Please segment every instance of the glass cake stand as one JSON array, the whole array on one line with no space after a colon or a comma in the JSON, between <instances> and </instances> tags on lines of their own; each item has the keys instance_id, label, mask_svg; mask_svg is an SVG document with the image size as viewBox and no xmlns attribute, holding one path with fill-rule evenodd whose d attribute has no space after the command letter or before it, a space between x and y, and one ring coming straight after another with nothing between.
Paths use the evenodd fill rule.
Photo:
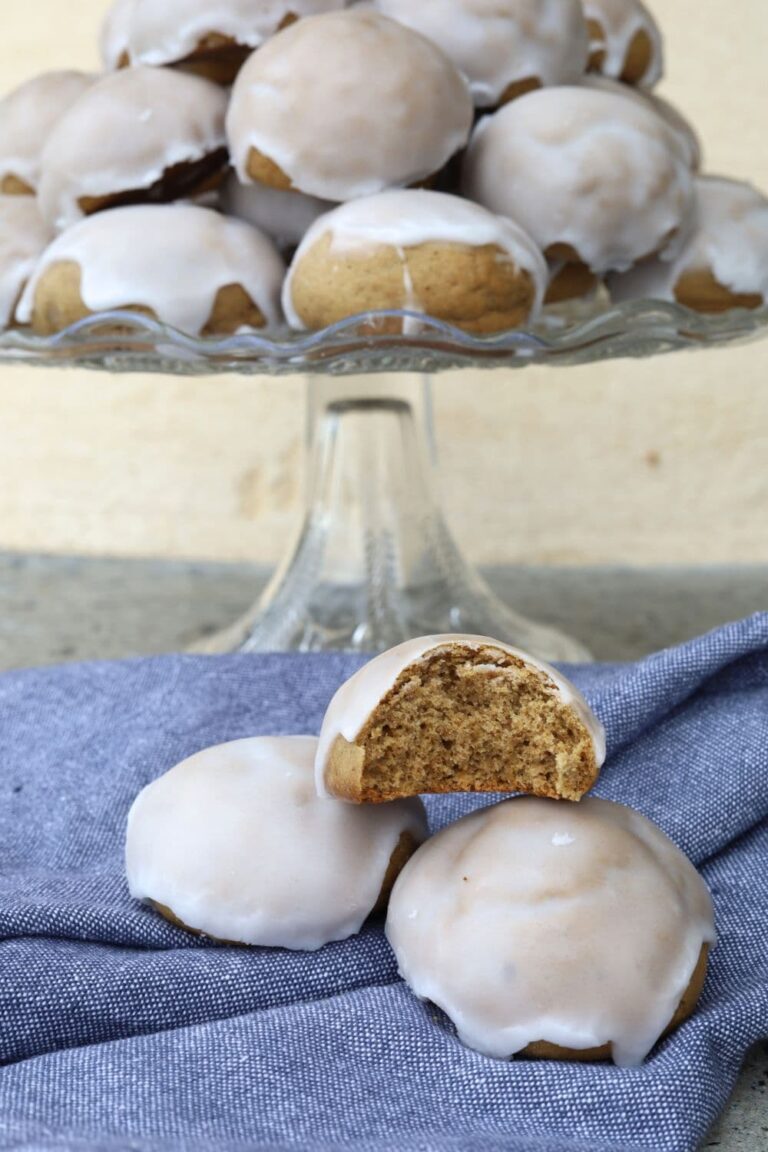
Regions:
<instances>
[{"instance_id":1,"label":"glass cake stand","mask_svg":"<svg viewBox=\"0 0 768 1152\"><path fill-rule=\"evenodd\" d=\"M451 368L519 368L534 364L570 365L713 346L758 337L768 326L768 309L704 317L675 305L643 301L612 307L603 299L553 310L533 329L477 338L439 321L408 313L379 313L409 317L409 336L371 335L371 315L355 317L313 335L245 333L223 339L193 339L142 316L127 312L100 313L48 339L15 329L0 335L0 363L82 367L117 372L149 372L179 375L230 373L307 377L306 503L297 538L260 601L242 620L205 643L205 651L334 650L380 651L412 636L453 631L493 635L548 660L577 661L590 656L579 642L543 624L529 620L500 602L460 552L446 524L434 486L435 459L431 407L431 378Z\"/></svg>"}]
</instances>

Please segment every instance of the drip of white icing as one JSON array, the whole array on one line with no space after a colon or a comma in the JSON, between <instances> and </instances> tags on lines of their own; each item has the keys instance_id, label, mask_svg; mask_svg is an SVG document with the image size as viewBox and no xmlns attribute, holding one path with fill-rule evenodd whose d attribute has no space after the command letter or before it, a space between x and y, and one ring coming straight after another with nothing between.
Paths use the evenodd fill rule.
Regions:
<instances>
[{"instance_id":1,"label":"drip of white icing","mask_svg":"<svg viewBox=\"0 0 768 1152\"><path fill-rule=\"evenodd\" d=\"M543 86L576 83L585 71L589 49L587 29L580 0L443 0L376 0L376 9L427 37L439 46L467 78L476 106L483 107L495 106L508 86L519 81L537 79Z\"/></svg>"},{"instance_id":2,"label":"drip of white icing","mask_svg":"<svg viewBox=\"0 0 768 1152\"><path fill-rule=\"evenodd\" d=\"M472 100L465 80L448 59L429 41L401 25L374 12L361 8L304 19L279 33L247 61L235 82L227 123L232 160L243 183L250 183L246 165L254 148L278 165L298 190L326 200L341 201L376 193L388 187L412 185L437 172L467 142L473 117Z\"/></svg>"},{"instance_id":3,"label":"drip of white icing","mask_svg":"<svg viewBox=\"0 0 768 1152\"><path fill-rule=\"evenodd\" d=\"M455 196L419 189L407 190L399 189L348 202L319 218L308 230L294 258L284 287L283 305L286 316L292 327L301 330L304 326L292 303L292 283L304 256L325 235L332 236L332 251L345 253L357 251L364 253L381 246L390 246L400 251L404 265L404 307L417 311L423 310L409 282L404 250L430 242L476 247L491 245L498 247L515 266L531 275L536 290L532 316L538 314L546 288L548 272L541 253L529 236L512 220L494 215L479 205Z\"/></svg>"},{"instance_id":4,"label":"drip of white icing","mask_svg":"<svg viewBox=\"0 0 768 1152\"><path fill-rule=\"evenodd\" d=\"M188 334L199 335L210 318L219 289L234 284L241 285L272 326L281 321L279 297L285 267L272 242L252 226L238 220L226 218L211 210L189 204L119 208L89 217L62 234L49 246L27 286L16 315L23 324L31 321L38 282L48 269L61 262L75 262L81 269L81 294L84 305L94 313L133 305L150 308L160 320Z\"/></svg>"},{"instance_id":5,"label":"drip of white icing","mask_svg":"<svg viewBox=\"0 0 768 1152\"><path fill-rule=\"evenodd\" d=\"M133 805L127 822L126 867L131 896L165 905L187 926L226 941L310 951L357 933L378 900L390 860L403 832L420 841L426 837L426 820L420 801L354 808L315 796L312 769L316 740L309 737L246 739L200 752L145 788Z\"/></svg>"},{"instance_id":6,"label":"drip of white icing","mask_svg":"<svg viewBox=\"0 0 768 1152\"><path fill-rule=\"evenodd\" d=\"M289 190L282 190L258 184L242 185L233 173L227 180L221 192L221 206L225 213L247 221L270 235L280 248L293 248L298 245L314 221L334 207L332 203Z\"/></svg>"},{"instance_id":7,"label":"drip of white icing","mask_svg":"<svg viewBox=\"0 0 768 1152\"><path fill-rule=\"evenodd\" d=\"M27 196L0 196L0 328L5 328L11 322L14 310L21 293L51 238L51 233L40 215L35 199Z\"/></svg>"},{"instance_id":8,"label":"drip of white icing","mask_svg":"<svg viewBox=\"0 0 768 1152\"><path fill-rule=\"evenodd\" d=\"M278 31L285 18L291 16L302 18L344 8L347 0L161 0L134 0L130 24L129 51L132 61L152 65L163 65L181 60L190 55L207 35L217 34L230 38L240 45L257 48Z\"/></svg>"},{"instance_id":9,"label":"drip of white icing","mask_svg":"<svg viewBox=\"0 0 768 1152\"><path fill-rule=\"evenodd\" d=\"M610 1045L617 1065L639 1066L670 1023L690 982L703 945L715 942L713 907L705 884L683 853L649 820L624 806L590 797L577 804L523 797L473 813L438 834L424 845L401 874L391 898L386 929L403 977L418 996L439 1005L455 1023L462 1042L486 1055L504 1060L539 1040L574 1050Z\"/></svg>"},{"instance_id":10,"label":"drip of white icing","mask_svg":"<svg viewBox=\"0 0 768 1152\"><path fill-rule=\"evenodd\" d=\"M464 193L496 212L513 215L544 250L557 243L571 244L585 264L599 275L611 270L624 270L661 249L686 224L693 205L693 178L681 151L678 137L654 111L622 96L581 86L538 90L514 101L478 124L467 154L464 175Z\"/></svg>"},{"instance_id":11,"label":"drip of white icing","mask_svg":"<svg viewBox=\"0 0 768 1152\"><path fill-rule=\"evenodd\" d=\"M652 45L652 57L648 69L640 82L643 87L652 88L662 79L664 65L662 36L658 24L642 0L582 0L586 18L598 21L606 37L593 44L605 50L605 59L600 70L606 76L617 79L621 76L629 49L635 36L640 32L645 32Z\"/></svg>"},{"instance_id":12,"label":"drip of white icing","mask_svg":"<svg viewBox=\"0 0 768 1152\"><path fill-rule=\"evenodd\" d=\"M695 223L690 237L680 253L670 262L650 261L625 274L612 277L608 283L612 299L618 302L635 299L656 299L674 301L677 282L685 272L709 271L720 285L738 295L760 295L768 304L768 198L748 184L717 177L699 177L696 181L697 209L694 216Z\"/></svg>"},{"instance_id":13,"label":"drip of white icing","mask_svg":"<svg viewBox=\"0 0 768 1152\"><path fill-rule=\"evenodd\" d=\"M129 41L131 24L136 0L114 0L103 21L100 36L100 54L105 67L109 71L113 71L119 68L122 58L129 55Z\"/></svg>"},{"instance_id":14,"label":"drip of white icing","mask_svg":"<svg viewBox=\"0 0 768 1152\"><path fill-rule=\"evenodd\" d=\"M592 737L597 766L601 768L606 756L605 731L583 696L572 683L552 666L522 651L491 638L460 634L444 634L410 640L374 658L341 686L333 698L326 713L320 733L315 770L317 791L322 796L329 795L325 782L326 771L335 740L340 736L350 743L355 742L375 708L405 670L441 648L457 645L470 650L491 647L518 658L530 667L543 673L554 685L562 702L572 707Z\"/></svg>"},{"instance_id":15,"label":"drip of white icing","mask_svg":"<svg viewBox=\"0 0 768 1152\"><path fill-rule=\"evenodd\" d=\"M40 156L52 131L71 106L95 81L93 76L73 71L60 71L44 73L26 82L0 100L0 180L7 176L15 176L33 189L37 188L40 176Z\"/></svg>"},{"instance_id":16,"label":"drip of white icing","mask_svg":"<svg viewBox=\"0 0 768 1152\"><path fill-rule=\"evenodd\" d=\"M672 130L678 138L683 158L690 169L697 172L702 166L702 149L701 142L693 126L676 107L661 97L645 89L628 85L604 76L590 73L583 77L581 83L586 87L622 96L656 112Z\"/></svg>"},{"instance_id":17,"label":"drip of white icing","mask_svg":"<svg viewBox=\"0 0 768 1152\"><path fill-rule=\"evenodd\" d=\"M69 226L84 216L78 202L83 197L99 197L150 187L175 165L198 161L226 146L224 123L228 97L217 85L197 77L162 69L137 67L105 75L83 95L57 124L43 152L39 197L42 214L59 231Z\"/></svg>"}]
</instances>

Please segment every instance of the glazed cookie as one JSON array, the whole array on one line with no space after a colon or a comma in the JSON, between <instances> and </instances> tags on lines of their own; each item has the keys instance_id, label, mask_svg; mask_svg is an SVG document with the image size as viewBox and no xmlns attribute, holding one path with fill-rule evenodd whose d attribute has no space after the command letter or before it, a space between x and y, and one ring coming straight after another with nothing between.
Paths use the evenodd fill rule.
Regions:
<instances>
[{"instance_id":1,"label":"glazed cookie","mask_svg":"<svg viewBox=\"0 0 768 1152\"><path fill-rule=\"evenodd\" d=\"M131 896L150 904L175 924L224 942L312 951L355 934L375 909L384 908L398 871L427 834L425 814L420 801L404 801L382 807L353 807L315 796L312 767L317 740L307 737L247 739L205 750L183 762L143 790L129 812L125 863Z\"/></svg>"},{"instance_id":2,"label":"glazed cookie","mask_svg":"<svg viewBox=\"0 0 768 1152\"><path fill-rule=\"evenodd\" d=\"M308 231L295 256L284 289L284 309L290 324L297 329L318 329L362 312L402 308L437 318L472 332L487 333L518 327L537 315L546 286L546 267L540 251L518 226L458 197L421 190L395 190L348 203L321 217ZM413 326L408 319L384 318L371 322L376 331L402 332Z\"/></svg>"},{"instance_id":3,"label":"glazed cookie","mask_svg":"<svg viewBox=\"0 0 768 1152\"><path fill-rule=\"evenodd\" d=\"M0 196L0 331L12 324L17 303L24 288L52 237L50 231L40 215L35 199L25 196Z\"/></svg>"},{"instance_id":4,"label":"glazed cookie","mask_svg":"<svg viewBox=\"0 0 768 1152\"><path fill-rule=\"evenodd\" d=\"M437 44L468 79L476 107L495 107L527 91L544 86L576 83L585 72L589 53L589 41L581 0L503 0L495 3L488 0L414 0L376 0L376 9L412 28Z\"/></svg>"},{"instance_id":5,"label":"glazed cookie","mask_svg":"<svg viewBox=\"0 0 768 1152\"><path fill-rule=\"evenodd\" d=\"M109 71L114 71L128 66L130 62L129 49L130 30L133 12L136 0L114 0L102 23L100 35L100 54L105 68Z\"/></svg>"},{"instance_id":6,"label":"glazed cookie","mask_svg":"<svg viewBox=\"0 0 768 1152\"><path fill-rule=\"evenodd\" d=\"M750 185L722 178L700 176L696 182L697 207L695 228L681 252L672 261L655 260L609 280L609 291L616 302L635 299L658 299L676 302L702 313L717 314L736 308L756 309L768 304L768 199Z\"/></svg>"},{"instance_id":7,"label":"glazed cookie","mask_svg":"<svg viewBox=\"0 0 768 1152\"><path fill-rule=\"evenodd\" d=\"M161 69L136 67L106 75L93 85L57 124L42 154L39 199L44 218L59 231L102 209L130 204L160 202L193 197L221 179L228 163L224 127L227 99L221 89L205 80Z\"/></svg>"},{"instance_id":8,"label":"glazed cookie","mask_svg":"<svg viewBox=\"0 0 768 1152\"><path fill-rule=\"evenodd\" d=\"M282 189L293 188L325 200L342 201L379 192L386 188L419 184L435 174L466 144L473 120L472 100L465 79L435 45L404 26L363 7L306 19L279 33L248 61L235 82L227 123L232 159L242 183L258 182Z\"/></svg>"},{"instance_id":9,"label":"glazed cookie","mask_svg":"<svg viewBox=\"0 0 768 1152\"><path fill-rule=\"evenodd\" d=\"M220 200L222 209L225 213L247 221L268 234L282 250L294 251L310 227L319 217L333 208L334 204L290 190L280 190L261 184L242 185L236 175L232 173L222 187Z\"/></svg>"},{"instance_id":10,"label":"glazed cookie","mask_svg":"<svg viewBox=\"0 0 768 1152\"><path fill-rule=\"evenodd\" d=\"M555 669L518 650L490 638L453 634L411 640L375 658L343 685L332 700L322 726L316 764L318 793L356 802L379 802L422 793L481 792L524 792L578 801L594 784L605 757L605 731L578 690Z\"/></svg>"},{"instance_id":11,"label":"glazed cookie","mask_svg":"<svg viewBox=\"0 0 768 1152\"><path fill-rule=\"evenodd\" d=\"M466 194L497 213L513 215L551 259L582 263L596 275L626 268L670 246L688 225L694 199L692 174L682 155L678 138L655 112L625 97L580 86L538 90L519 99L479 123L467 154L463 185Z\"/></svg>"},{"instance_id":12,"label":"glazed cookie","mask_svg":"<svg viewBox=\"0 0 768 1152\"><path fill-rule=\"evenodd\" d=\"M190 335L224 335L246 328L259 328L280 323L279 295L285 267L272 242L250 225L224 217L211 210L189 205L159 205L121 208L85 219L58 237L46 251L20 302L17 317L42 335L57 332L90 315L114 309L146 314Z\"/></svg>"},{"instance_id":13,"label":"glazed cookie","mask_svg":"<svg viewBox=\"0 0 768 1152\"><path fill-rule=\"evenodd\" d=\"M222 84L231 84L248 56L278 31L301 18L344 8L347 0L215 0L161 0L134 0L130 21L128 49L131 62L152 65L176 65Z\"/></svg>"},{"instance_id":14,"label":"glazed cookie","mask_svg":"<svg viewBox=\"0 0 768 1152\"><path fill-rule=\"evenodd\" d=\"M660 116L677 137L683 158L692 171L700 170L702 162L702 145L695 128L680 111L666 100L647 90L630 86L600 75L589 74L582 79L581 84L586 87L616 95L621 95L653 111Z\"/></svg>"},{"instance_id":15,"label":"glazed cookie","mask_svg":"<svg viewBox=\"0 0 768 1152\"><path fill-rule=\"evenodd\" d=\"M39 183L41 154L48 139L62 117L76 100L93 84L95 77L74 71L57 71L44 73L26 82L0 100L0 195L34 195Z\"/></svg>"},{"instance_id":16,"label":"glazed cookie","mask_svg":"<svg viewBox=\"0 0 768 1152\"><path fill-rule=\"evenodd\" d=\"M624 1067L639 1066L659 1039L693 1013L705 980L708 952L715 939L713 905L705 884L685 855L650 820L622 805L590 798L575 806L535 798L518 798L475 812L437 834L411 859L396 884L390 902L386 930L402 975L418 997L432 1002L447 1012L464 1044L492 1058L507 1059L516 1054L553 1059L588 1060L611 1059Z\"/></svg>"},{"instance_id":17,"label":"glazed cookie","mask_svg":"<svg viewBox=\"0 0 768 1152\"><path fill-rule=\"evenodd\" d=\"M583 0L584 11L587 18L590 36L590 69L624 83L652 88L663 76L663 48L661 32L654 18L642 0Z\"/></svg>"}]
</instances>

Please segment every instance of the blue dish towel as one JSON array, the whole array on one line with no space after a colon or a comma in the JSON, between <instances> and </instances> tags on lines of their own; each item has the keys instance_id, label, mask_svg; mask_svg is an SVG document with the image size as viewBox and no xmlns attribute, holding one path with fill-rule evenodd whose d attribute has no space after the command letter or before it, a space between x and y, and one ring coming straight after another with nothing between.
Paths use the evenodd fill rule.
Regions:
<instances>
[{"instance_id":1,"label":"blue dish towel","mask_svg":"<svg viewBox=\"0 0 768 1152\"><path fill-rule=\"evenodd\" d=\"M636 664L577 668L573 674L607 727L610 756L597 793L633 805L658 823L703 870L715 898L720 939L699 1011L638 1069L540 1062L494 1062L460 1046L447 1020L412 996L399 978L379 921L370 923L358 937L311 955L218 947L185 935L129 899L121 869L125 818L135 793L173 764L205 746L254 734L315 733L334 688L362 662L344 655L174 657L20 672L0 677L0 1147L42 1149L364 1149L372 1152L494 1149L549 1152L676 1152L695 1148L726 1101L748 1045L768 1033L768 614L762 614ZM432 828L437 829L489 799L460 796L428 800Z\"/></svg>"}]
</instances>

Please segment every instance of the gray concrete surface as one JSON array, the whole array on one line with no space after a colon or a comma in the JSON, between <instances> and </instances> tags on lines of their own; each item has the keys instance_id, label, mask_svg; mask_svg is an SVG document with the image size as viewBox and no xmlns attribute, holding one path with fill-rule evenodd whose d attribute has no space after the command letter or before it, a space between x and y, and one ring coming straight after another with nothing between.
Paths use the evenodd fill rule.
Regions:
<instances>
[{"instance_id":1,"label":"gray concrete surface","mask_svg":"<svg viewBox=\"0 0 768 1152\"><path fill-rule=\"evenodd\" d=\"M230 566L160 562L0 555L0 670L72 660L115 658L180 650L232 622L252 604L267 576L244 565ZM628 660L692 637L725 622L768 608L768 568L751 567L735 569L498 569L485 573L497 593L520 611L563 628L587 643L598 660ZM768 1044L762 1043L750 1052L729 1107L703 1146L727 1152L768 1152Z\"/></svg>"}]
</instances>

